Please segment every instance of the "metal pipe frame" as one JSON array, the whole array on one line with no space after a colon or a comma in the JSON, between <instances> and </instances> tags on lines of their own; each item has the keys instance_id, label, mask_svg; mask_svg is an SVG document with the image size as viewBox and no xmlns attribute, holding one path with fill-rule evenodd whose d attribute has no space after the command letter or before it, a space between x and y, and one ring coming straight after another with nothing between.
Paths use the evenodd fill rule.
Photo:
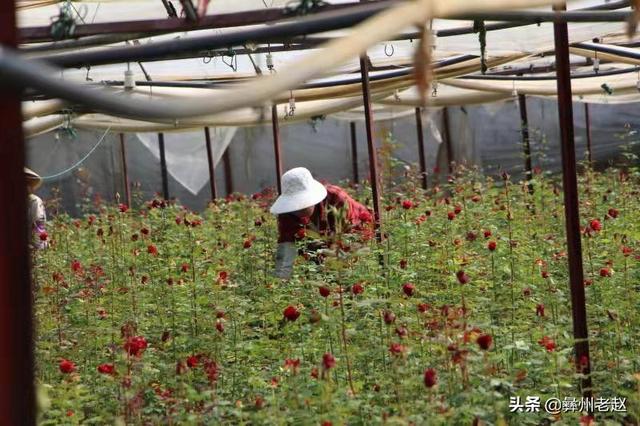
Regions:
<instances>
[{"instance_id":1,"label":"metal pipe frame","mask_svg":"<svg viewBox=\"0 0 640 426\"><path fill-rule=\"evenodd\" d=\"M163 199L168 200L169 198L168 176L165 152L164 133L158 133L158 138L160 158L161 173L162 183Z\"/></svg>"},{"instance_id":2,"label":"metal pipe frame","mask_svg":"<svg viewBox=\"0 0 640 426\"><path fill-rule=\"evenodd\" d=\"M282 170L281 151L280 136L278 118L277 108L277 104L272 104L272 126L273 134L274 152L275 158L276 180L278 194L282 194L281 182Z\"/></svg>"},{"instance_id":3,"label":"metal pipe frame","mask_svg":"<svg viewBox=\"0 0 640 426\"><path fill-rule=\"evenodd\" d=\"M448 172L451 174L453 171L453 162L454 160L453 156L453 152L450 133L449 110L446 106L443 110L443 135L445 144L447 161L448 167Z\"/></svg>"},{"instance_id":4,"label":"metal pipe frame","mask_svg":"<svg viewBox=\"0 0 640 426\"><path fill-rule=\"evenodd\" d=\"M92 37L95 43L110 43L170 33L209 29L238 27L270 23L288 17L286 9L273 8L269 9L204 16L195 22L175 19L143 20L77 25L73 37L79 39ZM486 29L490 31L546 22L601 22L622 21L628 19L630 12L608 12L630 6L628 1L618 1L607 4L586 8L557 15L542 11L532 12L521 11L467 14L455 16L449 19L464 20L505 21L498 23L487 25ZM52 41L50 26L22 28L18 30L20 43L28 43ZM473 33L473 27L442 30L437 32L438 37L454 36ZM317 13L356 7L362 3L331 4L319 8ZM71 44L66 40L51 43L49 51L55 49L57 44L67 48ZM400 36L404 39L416 39L420 37L417 32ZM385 3L387 7L393 6L394 1L378 1L375 3ZM96 45L86 41L82 46Z\"/></svg>"},{"instance_id":5,"label":"metal pipe frame","mask_svg":"<svg viewBox=\"0 0 640 426\"><path fill-rule=\"evenodd\" d=\"M353 175L353 181L356 185L359 183L358 164L357 141L356 127L356 123L352 121L350 124L351 148L352 167Z\"/></svg>"},{"instance_id":6,"label":"metal pipe frame","mask_svg":"<svg viewBox=\"0 0 640 426\"><path fill-rule=\"evenodd\" d=\"M420 176L421 185L422 189L427 189L427 177L426 162L424 142L423 126L422 117L422 112L420 107L416 107L415 110L417 137L419 158Z\"/></svg>"},{"instance_id":7,"label":"metal pipe frame","mask_svg":"<svg viewBox=\"0 0 640 426\"><path fill-rule=\"evenodd\" d=\"M372 192L374 215L374 224L376 239L379 244L382 240L381 227L380 191L379 184L379 180L377 156L374 140L373 118L373 114L371 106L371 102L369 80L369 58L365 56L360 56L360 64L362 80L363 101L364 105L366 133L369 159L369 173Z\"/></svg>"},{"instance_id":8,"label":"metal pipe frame","mask_svg":"<svg viewBox=\"0 0 640 426\"><path fill-rule=\"evenodd\" d=\"M124 137L123 133L119 133L120 144L121 158L123 177L123 181L125 192L125 197L127 206L131 207L132 203L130 191L130 185L129 181L127 164L126 149Z\"/></svg>"},{"instance_id":9,"label":"metal pipe frame","mask_svg":"<svg viewBox=\"0 0 640 426\"><path fill-rule=\"evenodd\" d=\"M3 424L33 426L36 420L33 341L32 288L30 266L29 238L32 232L27 213L27 193L25 175L23 169L25 162L25 151L22 129L21 94L16 87L6 87L0 90L0 184L0 195L4 208L0 209L0 407ZM0 2L0 44L4 47L14 47L16 42L15 1Z\"/></svg>"},{"instance_id":10,"label":"metal pipe frame","mask_svg":"<svg viewBox=\"0 0 640 426\"><path fill-rule=\"evenodd\" d=\"M575 348L576 369L584 375L579 383L583 397L592 397L592 386L589 351L589 340L587 323L581 243L579 206L577 180L572 101L572 94L569 57L568 31L566 23L554 23L554 35L557 70L557 80L559 123L560 128L562 168L566 230L570 283L573 329ZM554 6L554 10L564 10L566 6Z\"/></svg>"},{"instance_id":11,"label":"metal pipe frame","mask_svg":"<svg viewBox=\"0 0 640 426\"><path fill-rule=\"evenodd\" d=\"M211 200L215 200L217 197L217 190L215 178L215 167L212 156L212 151L209 127L205 127L204 130L207 153L208 167L210 182Z\"/></svg>"},{"instance_id":12,"label":"metal pipe frame","mask_svg":"<svg viewBox=\"0 0 640 426\"><path fill-rule=\"evenodd\" d=\"M533 177L531 152L530 143L530 136L526 100L526 95L518 95L519 108L521 121L521 132L523 149L525 168L525 175L528 182L528 190L531 195L534 191L531 181L532 177Z\"/></svg>"},{"instance_id":13,"label":"metal pipe frame","mask_svg":"<svg viewBox=\"0 0 640 426\"><path fill-rule=\"evenodd\" d=\"M585 123L587 143L587 154L589 166L593 168L592 153L592 137L590 121L590 109L588 103L584 103L585 115Z\"/></svg>"},{"instance_id":14,"label":"metal pipe frame","mask_svg":"<svg viewBox=\"0 0 640 426\"><path fill-rule=\"evenodd\" d=\"M225 190L227 196L233 193L234 189L232 172L230 154L230 149L231 145L228 145L223 155L223 168L225 179Z\"/></svg>"}]
</instances>

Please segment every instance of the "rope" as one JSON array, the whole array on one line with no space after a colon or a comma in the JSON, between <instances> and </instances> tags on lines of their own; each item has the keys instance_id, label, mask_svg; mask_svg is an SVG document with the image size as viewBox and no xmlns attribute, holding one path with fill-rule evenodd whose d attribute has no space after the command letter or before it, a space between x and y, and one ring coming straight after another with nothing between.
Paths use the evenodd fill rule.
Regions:
<instances>
[{"instance_id":1,"label":"rope","mask_svg":"<svg viewBox=\"0 0 640 426\"><path fill-rule=\"evenodd\" d=\"M58 173L48 176L42 178L43 181L49 181L54 180L62 176L71 172L80 166L98 147L103 141L107 135L111 128L111 126L109 126L101 137L98 141L87 154L72 166Z\"/></svg>"}]
</instances>

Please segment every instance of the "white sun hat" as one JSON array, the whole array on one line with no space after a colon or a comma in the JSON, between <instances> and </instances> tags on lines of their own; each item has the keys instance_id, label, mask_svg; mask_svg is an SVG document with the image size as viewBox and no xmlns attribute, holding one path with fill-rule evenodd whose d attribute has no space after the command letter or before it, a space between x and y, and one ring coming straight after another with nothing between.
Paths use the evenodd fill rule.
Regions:
<instances>
[{"instance_id":1,"label":"white sun hat","mask_svg":"<svg viewBox=\"0 0 640 426\"><path fill-rule=\"evenodd\" d=\"M270 208L270 212L275 215L297 211L314 205L325 199L327 195L327 191L324 185L314 179L309 170L303 167L297 167L290 170L283 174L281 179L282 193Z\"/></svg>"}]
</instances>

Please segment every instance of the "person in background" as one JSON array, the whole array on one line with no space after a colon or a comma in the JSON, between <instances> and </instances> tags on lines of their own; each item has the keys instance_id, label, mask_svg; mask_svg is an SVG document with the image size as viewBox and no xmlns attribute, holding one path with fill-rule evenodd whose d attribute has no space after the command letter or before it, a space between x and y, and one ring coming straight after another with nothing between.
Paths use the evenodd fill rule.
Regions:
<instances>
[{"instance_id":1,"label":"person in background","mask_svg":"<svg viewBox=\"0 0 640 426\"><path fill-rule=\"evenodd\" d=\"M46 229L46 213L42 199L33 193L39 188L42 183L42 179L39 175L25 166L24 170L27 184L28 196L28 217L30 228L30 247L34 249L43 249L48 247Z\"/></svg>"},{"instance_id":2,"label":"person in background","mask_svg":"<svg viewBox=\"0 0 640 426\"><path fill-rule=\"evenodd\" d=\"M307 229L315 231L322 235L334 235L336 231L337 219L332 207L343 210L341 228L344 232L358 232L364 235L370 235L373 217L368 208L352 198L341 187L330 184L323 184L313 178L309 170L300 166L290 170L283 174L281 179L282 193L271 206L270 212L278 217L278 245L277 249L274 276L281 278L289 278L293 271L293 265L298 252L295 242L303 238Z\"/></svg>"}]
</instances>

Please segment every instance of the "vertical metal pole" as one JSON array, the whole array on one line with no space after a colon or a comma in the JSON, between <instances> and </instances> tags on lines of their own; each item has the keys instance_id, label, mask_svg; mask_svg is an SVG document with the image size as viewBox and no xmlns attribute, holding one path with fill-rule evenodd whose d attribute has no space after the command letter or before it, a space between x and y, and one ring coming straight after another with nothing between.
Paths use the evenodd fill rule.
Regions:
<instances>
[{"instance_id":1,"label":"vertical metal pole","mask_svg":"<svg viewBox=\"0 0 640 426\"><path fill-rule=\"evenodd\" d=\"M533 186L531 180L533 175L532 170L532 165L530 143L530 136L528 122L528 118L526 102L526 95L518 95L521 123L521 130L523 147L523 151L525 159L525 172L526 178L529 182L528 187L529 194L533 194Z\"/></svg>"},{"instance_id":2,"label":"vertical metal pole","mask_svg":"<svg viewBox=\"0 0 640 426\"><path fill-rule=\"evenodd\" d=\"M558 100L559 119L561 139L561 149L563 169L563 182L567 241L573 324L573 331L575 342L576 368L585 375L581 382L582 395L587 398L592 396L590 368L589 347L586 312L581 244L575 150L572 103L572 95L569 56L568 32L566 23L554 23L554 30ZM555 5L554 10L566 10L566 5Z\"/></svg>"},{"instance_id":3,"label":"vertical metal pole","mask_svg":"<svg viewBox=\"0 0 640 426\"><path fill-rule=\"evenodd\" d=\"M420 174L421 178L421 184L423 189L427 189L427 181L426 162L424 144L423 126L422 119L422 115L421 108L417 107L415 110L416 123L419 157Z\"/></svg>"},{"instance_id":4,"label":"vertical metal pole","mask_svg":"<svg viewBox=\"0 0 640 426\"><path fill-rule=\"evenodd\" d=\"M356 127L355 122L350 122L351 145L352 163L353 175L353 179L354 183L359 184L358 165L357 148Z\"/></svg>"},{"instance_id":5,"label":"vertical metal pole","mask_svg":"<svg viewBox=\"0 0 640 426\"><path fill-rule=\"evenodd\" d=\"M21 102L21 93L7 85L0 90L0 160L0 198L3 206L0 210L0 409L4 424L31 426L35 424L36 411L34 394L32 294L28 241L31 231L27 213L27 192L24 172L25 156L22 128ZM0 45L12 48L16 46L15 1L0 2Z\"/></svg>"},{"instance_id":6,"label":"vertical metal pole","mask_svg":"<svg viewBox=\"0 0 640 426\"><path fill-rule=\"evenodd\" d=\"M123 133L120 133L120 142L121 158L123 177L125 192L125 197L127 206L131 207L132 203L131 201L130 186L128 175L127 163L125 142Z\"/></svg>"},{"instance_id":7,"label":"vertical metal pole","mask_svg":"<svg viewBox=\"0 0 640 426\"><path fill-rule=\"evenodd\" d=\"M275 158L276 172L277 178L276 178L278 194L281 194L281 177L282 173L281 154L280 138L278 121L277 106L276 104L272 104L272 121L273 137Z\"/></svg>"},{"instance_id":8,"label":"vertical metal pole","mask_svg":"<svg viewBox=\"0 0 640 426\"><path fill-rule=\"evenodd\" d=\"M164 136L162 132L158 134L159 141L159 145L161 168L162 183L163 197L165 199L169 199L168 178L167 173L167 169L165 153Z\"/></svg>"},{"instance_id":9,"label":"vertical metal pole","mask_svg":"<svg viewBox=\"0 0 640 426\"><path fill-rule=\"evenodd\" d=\"M365 120L370 172L370 179L372 190L374 213L374 218L376 237L378 242L382 242L382 236L380 230L381 221L380 208L380 196L377 163L377 155L373 138L373 118L371 106L369 79L369 59L365 56L360 56L360 66L362 82L363 99L365 112Z\"/></svg>"},{"instance_id":10,"label":"vertical metal pole","mask_svg":"<svg viewBox=\"0 0 640 426\"><path fill-rule=\"evenodd\" d=\"M233 180L231 166L230 153L230 146L227 147L223 155L223 167L225 179L225 190L227 196L233 193Z\"/></svg>"},{"instance_id":11,"label":"vertical metal pole","mask_svg":"<svg viewBox=\"0 0 640 426\"><path fill-rule=\"evenodd\" d=\"M212 153L210 134L209 127L205 127L204 132L205 130L205 135L207 154L208 166L210 181L211 199L214 200L217 198L217 191L215 179L215 166L213 162Z\"/></svg>"},{"instance_id":12,"label":"vertical metal pole","mask_svg":"<svg viewBox=\"0 0 640 426\"><path fill-rule=\"evenodd\" d=\"M453 169L452 163L453 161L453 154L450 135L449 112L447 106L443 110L443 134L445 141L446 153L449 173L452 173Z\"/></svg>"},{"instance_id":13,"label":"vertical metal pole","mask_svg":"<svg viewBox=\"0 0 640 426\"><path fill-rule=\"evenodd\" d=\"M585 102L584 106L585 110L585 121L587 141L587 153L589 166L591 167L593 166L592 159L592 138L590 122L590 117L589 104Z\"/></svg>"}]
</instances>

